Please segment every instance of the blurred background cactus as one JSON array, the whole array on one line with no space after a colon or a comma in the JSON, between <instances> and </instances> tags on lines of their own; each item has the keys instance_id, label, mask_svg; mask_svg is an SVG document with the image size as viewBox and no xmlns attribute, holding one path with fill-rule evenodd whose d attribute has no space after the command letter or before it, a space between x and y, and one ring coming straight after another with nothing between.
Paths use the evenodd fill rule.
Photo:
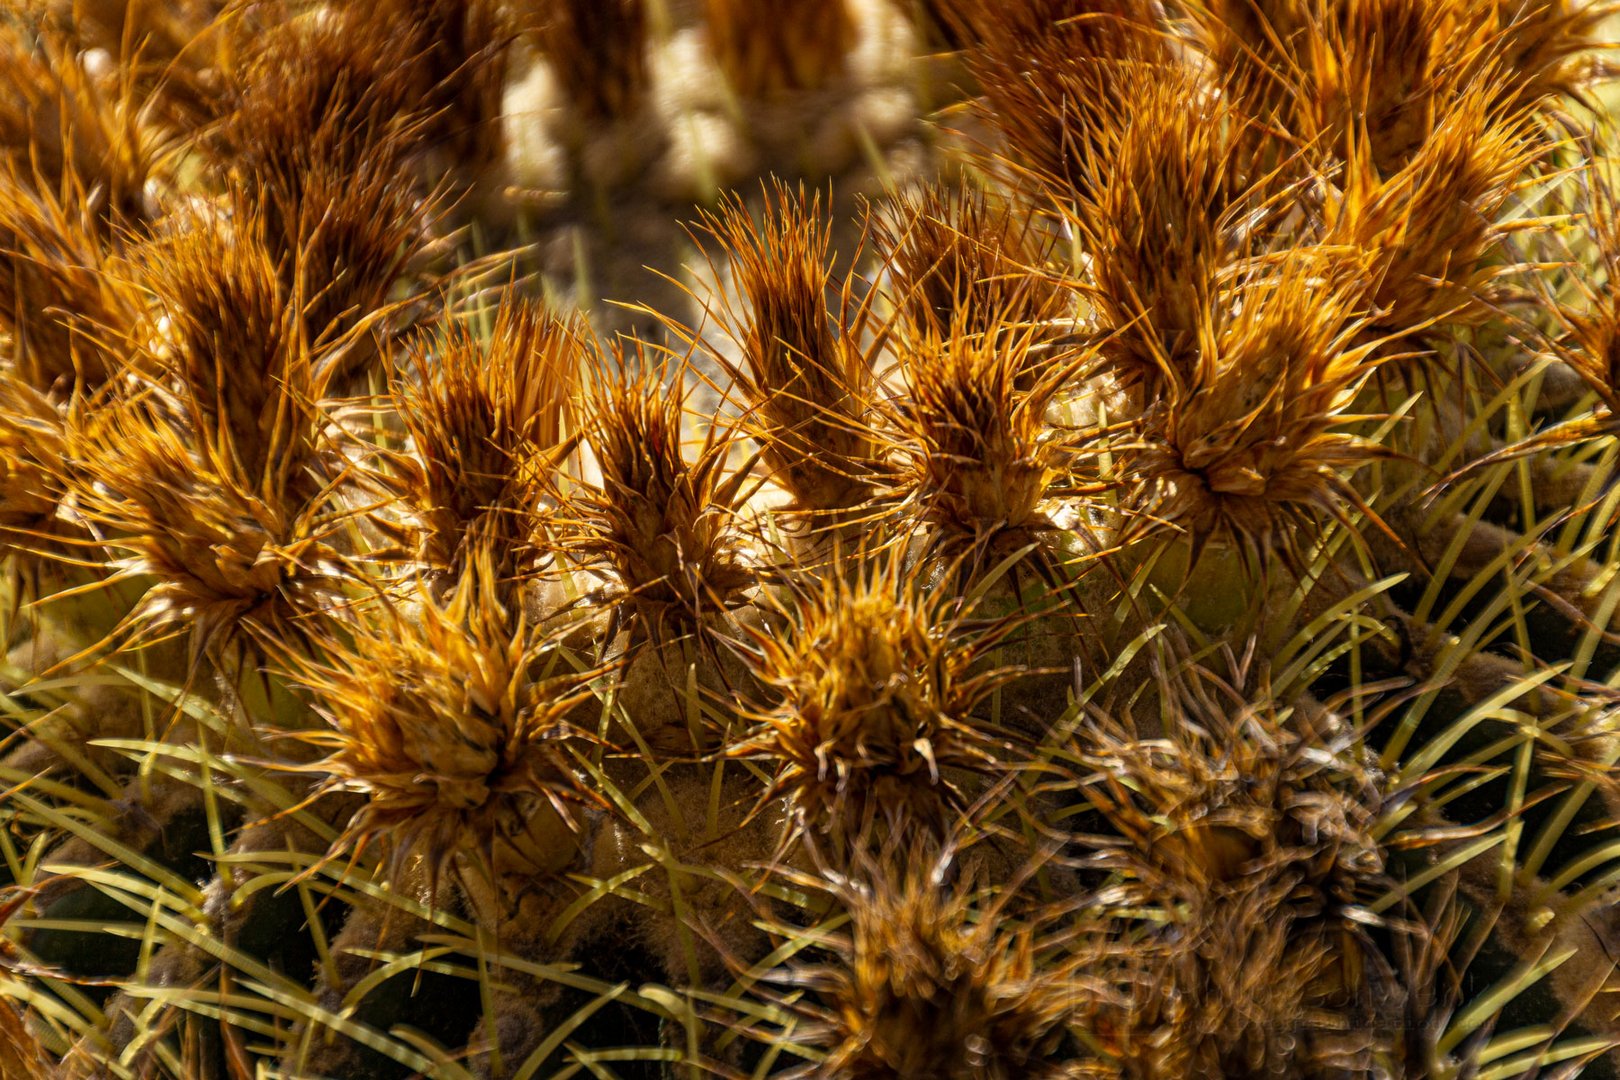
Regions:
<instances>
[{"instance_id":1,"label":"blurred background cactus","mask_svg":"<svg viewBox=\"0 0 1620 1080\"><path fill-rule=\"evenodd\" d=\"M0 1080L57 1078L1020 1077L1604 1077L1620 1063L1620 365L1620 174L1611 151L1616 6L1594 0L197 0L7 0L0 12L0 706Z\"/></svg>"}]
</instances>

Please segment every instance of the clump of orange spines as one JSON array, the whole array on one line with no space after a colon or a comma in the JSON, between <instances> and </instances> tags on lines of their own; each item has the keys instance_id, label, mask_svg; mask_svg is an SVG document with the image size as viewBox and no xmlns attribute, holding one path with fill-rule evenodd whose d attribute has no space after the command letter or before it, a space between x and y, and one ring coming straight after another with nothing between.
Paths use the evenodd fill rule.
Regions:
<instances>
[{"instance_id":1,"label":"clump of orange spines","mask_svg":"<svg viewBox=\"0 0 1620 1080\"><path fill-rule=\"evenodd\" d=\"M140 305L138 294L105 246L99 229L84 221L72 205L0 168L0 328L9 333L12 364L21 378L40 391L61 395L70 393L76 385L92 388L104 382L120 364L114 343L132 324Z\"/></svg>"},{"instance_id":2,"label":"clump of orange spines","mask_svg":"<svg viewBox=\"0 0 1620 1080\"><path fill-rule=\"evenodd\" d=\"M570 549L609 568L636 636L662 640L670 635L695 632L741 603L757 576L745 560L739 512L757 483L750 478L749 464L732 462L736 439L721 427L711 426L690 460L682 447L686 398L679 374L654 367L640 354L631 360L620 341L593 382L584 407L583 437L595 460L601 478L575 501L582 526Z\"/></svg>"},{"instance_id":3,"label":"clump of orange spines","mask_svg":"<svg viewBox=\"0 0 1620 1080\"><path fill-rule=\"evenodd\" d=\"M731 755L758 759L774 771L771 790L789 800L801 832L813 842L825 835L843 849L894 842L906 831L940 836L972 799L961 778L994 766L998 742L974 713L977 706L1012 675L975 664L1004 634L1004 629L972 629L951 596L930 595L917 570L902 569L899 558L890 555L830 568L816 581L806 582L779 630L750 632L753 672L778 702L751 712L756 733L731 747Z\"/></svg>"},{"instance_id":4,"label":"clump of orange spines","mask_svg":"<svg viewBox=\"0 0 1620 1080\"><path fill-rule=\"evenodd\" d=\"M971 43L963 57L981 90L980 113L1005 145L998 147L1016 182L1022 174L1067 196L1087 192L1096 183L1098 169L1114 159L1116 140L1144 78L1175 61L1170 40L1144 5L1115 0L1079 5L1062 0L1019 0L1004 4L951 3L951 18Z\"/></svg>"},{"instance_id":5,"label":"clump of orange spines","mask_svg":"<svg viewBox=\"0 0 1620 1080\"><path fill-rule=\"evenodd\" d=\"M1570 366L1600 401L1611 418L1620 417L1620 291L1594 284L1583 274L1571 275L1575 296L1569 299L1549 298L1560 334L1553 344L1558 356ZM1581 232L1603 272L1603 282L1620 281L1620 195L1606 169L1593 164L1581 172L1581 186L1587 201Z\"/></svg>"},{"instance_id":6,"label":"clump of orange spines","mask_svg":"<svg viewBox=\"0 0 1620 1080\"><path fill-rule=\"evenodd\" d=\"M1063 433L1049 422L1048 411L1091 358L1083 351L1067 347L1055 357L1037 357L1039 327L1011 327L977 333L955 332L931 336L907 348L903 370L906 392L888 405L901 453L909 467L902 474L902 491L918 518L937 529L945 547L1021 544L1053 525L1044 510L1068 464Z\"/></svg>"},{"instance_id":7,"label":"clump of orange spines","mask_svg":"<svg viewBox=\"0 0 1620 1080\"><path fill-rule=\"evenodd\" d=\"M757 224L740 198L725 201L716 215L704 214L701 228L718 241L728 258L742 309L719 313L724 329L743 353L740 364L718 357L732 375L748 409L743 428L759 442L774 479L793 497L796 508L810 514L834 514L863 506L869 500L873 474L881 468L878 443L871 430L869 415L875 384L871 353L860 338L872 301L853 302L853 281L846 281L840 311L829 312L829 236L818 196L808 198L779 184L767 192L763 216Z\"/></svg>"},{"instance_id":8,"label":"clump of orange spines","mask_svg":"<svg viewBox=\"0 0 1620 1080\"><path fill-rule=\"evenodd\" d=\"M17 600L53 595L60 577L73 577L76 571L60 574L66 563L75 562L74 541L83 538L80 530L63 511L73 464L69 456L65 416L83 406L78 402L57 403L11 370L0 369L0 551L5 558L0 577Z\"/></svg>"},{"instance_id":9,"label":"clump of orange spines","mask_svg":"<svg viewBox=\"0 0 1620 1080\"><path fill-rule=\"evenodd\" d=\"M70 570L9 670L103 639L15 696L0 817L24 844L0 868L144 910L189 885L179 860L214 862L198 926L152 923L104 1012L40 966L8 986L81 1068L354 1075L359 1043L397 1061L548 1069L541 1046L585 1060L606 1032L654 1045L595 1054L736 1075L766 1071L839 1080L1398 1075L1495 1069L1597 1046L1611 1019L1557 987L1560 1015L1529 1035L1509 1029L1540 1004L1471 986L1474 947L1521 944L1490 926L1493 901L1518 920L1532 891L1590 897L1591 849L1563 870L1562 785L1595 776L1563 761L1553 707L1604 716L1603 527L1620 406L1620 245L1601 121L1563 107L1603 70L1600 0L559 0L517 11L505 0L37 0L69 15L41 37L0 0L0 143L0 545L10 574L46 558ZM872 153L819 189L721 197L690 232L708 266L679 277L673 194L751 169L808 120L807 169ZM644 255L693 306L633 314L668 338L597 340L589 321L527 299L617 286ZM1143 679L1178 622L1209 658L1250 627L1291 674L1286 692L1189 671ZM157 818L140 863L89 866L55 837L134 777L111 810ZM396 1009L421 949L430 976L477 967L484 1015L421 1034ZM124 703L287 734L223 756L205 723L146 732L98 705L125 674ZM896 2L928 11L961 52L905 67L884 52ZM301 930L266 949L249 940L304 916L321 960L307 1012L246 971L311 975ZM1463 463L1433 504L1410 483L1525 427L1527 471L1474 481L1520 446ZM1428 677L1378 771L1363 718L1408 701L1386 673ZM186 641L193 677L174 679L159 651L77 675L93 650ZM1463 883L1469 937L1429 931L1416 904ZM300 779L287 812L257 821L262 757ZM1524 707L1546 723L1532 755L1488 734ZM43 946L72 913L43 899L22 940ZM1371 699L1343 712L1309 696L1347 677ZM1460 817L1505 788L1534 813ZM316 866L288 892L260 888L287 858ZM869 181L885 191L861 222L839 209ZM1584 1011L1594 1039L1561 1046L1558 1021ZM1237 563L1293 570L1292 580L1222 578ZM0 610L49 592L0 582ZM938 89L978 100L922 118ZM832 253L844 226L865 227L860 251ZM99 587L124 619L74 603ZM947 869L958 842L984 873ZM1423 377L1387 390L1416 356Z\"/></svg>"},{"instance_id":10,"label":"clump of orange spines","mask_svg":"<svg viewBox=\"0 0 1620 1080\"><path fill-rule=\"evenodd\" d=\"M1616 65L1603 54L1613 45L1604 32L1605 23L1620 12L1620 6L1606 0L1495 0L1477 5L1473 27L1482 44L1482 52L1499 71L1506 89L1497 96L1500 109L1507 114L1571 98L1582 99L1591 85L1614 74Z\"/></svg>"},{"instance_id":11,"label":"clump of orange spines","mask_svg":"<svg viewBox=\"0 0 1620 1080\"><path fill-rule=\"evenodd\" d=\"M842 71L847 53L853 45L856 27L846 0L787 0L777 3L765 3L760 0L705 0L706 29L712 53L734 92L747 99L766 99L790 92L821 89Z\"/></svg>"},{"instance_id":12,"label":"clump of orange spines","mask_svg":"<svg viewBox=\"0 0 1620 1080\"><path fill-rule=\"evenodd\" d=\"M1476 58L1460 33L1457 4L1419 0L1354 0L1339 7L1325 10L1314 32L1304 38L1303 84L1292 97L1296 106L1291 121L1299 136L1314 152L1344 155L1358 138L1378 175L1388 176L1402 167L1432 134L1433 127L1471 75L1470 65Z\"/></svg>"},{"instance_id":13,"label":"clump of orange spines","mask_svg":"<svg viewBox=\"0 0 1620 1080\"><path fill-rule=\"evenodd\" d=\"M353 791L367 796L332 848L332 858L380 845L395 879L418 857L435 878L451 870L490 877L555 871L576 856L575 815L580 804L595 802L565 748L586 737L570 725L570 712L593 693L591 682L601 671L550 670L546 638L520 609L505 600L489 547L474 552L446 598L437 599L424 589L400 601L379 601L322 638L319 659L291 659L289 675L308 689L330 729L299 734L327 754L314 768L324 775L317 791Z\"/></svg>"},{"instance_id":14,"label":"clump of orange spines","mask_svg":"<svg viewBox=\"0 0 1620 1080\"><path fill-rule=\"evenodd\" d=\"M1086 1025L1082 1009L1099 989L1090 985L1083 967L1087 957L1065 939L1074 936L1036 919L1026 923L1008 915L1009 895L981 905L966 882L944 880L949 865L920 851L913 865L834 880L832 889L849 915L849 926L830 941L835 962L792 970L793 984L813 992L798 1008L806 1015L816 1044L827 1052L823 1063L787 1074L831 1080L864 1080L875 1077L936 1077L945 1080L1054 1080L1095 1074L1081 1071L1078 1034Z\"/></svg>"},{"instance_id":15,"label":"clump of orange spines","mask_svg":"<svg viewBox=\"0 0 1620 1080\"><path fill-rule=\"evenodd\" d=\"M446 318L435 330L410 342L394 378L392 396L415 453L398 456L399 486L421 526L420 557L427 566L456 575L464 570L469 552L490 544L504 579L535 568L542 549L540 522L553 483L552 474L573 446L568 433L570 401L584 343L583 327L536 304L507 294L485 338L468 318Z\"/></svg>"},{"instance_id":16,"label":"clump of orange spines","mask_svg":"<svg viewBox=\"0 0 1620 1080\"><path fill-rule=\"evenodd\" d=\"M1192 74L1162 72L1137 87L1131 105L1121 107L1120 131L1092 186L1064 210L1090 260L1086 294L1101 329L1113 336L1101 348L1128 382L1142 380L1149 391L1160 385L1157 370L1161 357L1178 364L1187 360L1195 347L1198 325L1223 270L1247 251L1265 247L1262 226L1269 213L1263 177L1249 176L1253 163L1242 139L1246 119Z\"/></svg>"},{"instance_id":17,"label":"clump of orange spines","mask_svg":"<svg viewBox=\"0 0 1620 1080\"><path fill-rule=\"evenodd\" d=\"M154 302L149 321L131 333L131 367L175 396L192 434L221 469L236 472L251 489L262 488L271 499L296 498L306 493L320 421L316 410L325 388L303 317L303 296L284 287L284 275L252 219L240 218L233 223L209 216L144 243L130 256Z\"/></svg>"},{"instance_id":18,"label":"clump of orange spines","mask_svg":"<svg viewBox=\"0 0 1620 1080\"><path fill-rule=\"evenodd\" d=\"M263 215L267 245L272 249L284 289L306 298L299 316L310 341L320 347L329 378L339 391L363 381L373 368L378 339L392 329L387 318L395 311L395 287L427 244L429 224L435 212L431 201L423 198L413 177L397 168L386 149L356 165L349 175L323 169L305 178L294 202L281 202L274 193L234 193L237 215Z\"/></svg>"},{"instance_id":19,"label":"clump of orange spines","mask_svg":"<svg viewBox=\"0 0 1620 1080\"><path fill-rule=\"evenodd\" d=\"M37 542L38 536L56 529L56 512L61 498L60 474L66 462L66 445L61 414L49 399L9 371L0 373L0 542L8 549L26 548Z\"/></svg>"},{"instance_id":20,"label":"clump of orange spines","mask_svg":"<svg viewBox=\"0 0 1620 1080\"><path fill-rule=\"evenodd\" d=\"M321 407L324 383L301 323L299 297L286 292L253 221L200 217L133 250L130 260L152 303L125 336L126 364L96 409L85 409L68 432L75 510L106 549L119 577L149 575L154 581L125 623L133 642L178 629L189 634L194 655L215 658L251 640L299 639L299 620L330 600L334 582L348 574L332 542L343 515L333 513L330 462Z\"/></svg>"},{"instance_id":21,"label":"clump of orange spines","mask_svg":"<svg viewBox=\"0 0 1620 1080\"><path fill-rule=\"evenodd\" d=\"M1484 75L1493 81L1492 98L1498 118L1581 95L1586 87L1613 69L1602 57L1601 27L1618 9L1611 3L1582 0L1428 0L1351 0L1342 4L1317 0L1200 0L1189 5L1194 41L1257 118L1273 118L1287 127L1302 145L1315 139L1329 152L1338 152L1338 133L1359 120L1370 132L1381 167L1397 167L1445 108L1448 99Z\"/></svg>"},{"instance_id":22,"label":"clump of orange spines","mask_svg":"<svg viewBox=\"0 0 1620 1080\"><path fill-rule=\"evenodd\" d=\"M889 213L880 219L876 237L890 279L886 285L913 334L982 334L996 329L1038 327L1060 333L1073 300L1059 281L1043 271L1055 242L1020 203L998 196L976 184L956 190L931 187L898 196Z\"/></svg>"},{"instance_id":23,"label":"clump of orange spines","mask_svg":"<svg viewBox=\"0 0 1620 1080\"><path fill-rule=\"evenodd\" d=\"M1357 434L1354 401L1379 365L1373 354L1377 343L1360 338L1365 324L1360 289L1352 280L1358 266L1304 255L1225 294L1200 320L1196 361L1184 378L1175 377L1144 418L1141 444L1126 452L1133 474L1154 493L1147 520L1186 529L1198 550L1211 536L1239 543L1257 558L1279 545L1297 561L1291 538L1310 534L1310 521L1325 516L1348 521L1351 508L1366 508L1345 477L1385 453L1379 446Z\"/></svg>"},{"instance_id":24,"label":"clump of orange spines","mask_svg":"<svg viewBox=\"0 0 1620 1080\"><path fill-rule=\"evenodd\" d=\"M1432 132L1395 174L1383 179L1363 148L1348 157L1339 190L1324 206L1323 238L1327 243L1352 246L1370 254L1377 287L1368 299L1376 329L1397 334L1411 333L1438 322L1467 323L1484 315L1483 294L1493 280L1512 267L1496 257L1513 225L1502 218L1510 210L1518 184L1545 152L1530 136L1527 117L1521 114L1494 121L1489 82L1481 82L1456 100L1437 121Z\"/></svg>"},{"instance_id":25,"label":"clump of orange spines","mask_svg":"<svg viewBox=\"0 0 1620 1080\"><path fill-rule=\"evenodd\" d=\"M568 101L588 118L601 120L627 117L635 112L645 98L649 84L648 51L650 30L646 0L561 0L532 17L532 33Z\"/></svg>"},{"instance_id":26,"label":"clump of orange spines","mask_svg":"<svg viewBox=\"0 0 1620 1080\"><path fill-rule=\"evenodd\" d=\"M109 643L133 647L179 634L187 640L194 664L204 658L226 662L244 646L257 653L265 643L283 645L302 640L306 620L334 602L346 578L343 559L332 540L339 527L324 519L319 502L289 500L210 452L210 447L196 445L151 393L132 400L116 400L89 413L68 431L68 450L75 463L72 490L75 513L102 547L114 582L125 578L151 582Z\"/></svg>"},{"instance_id":27,"label":"clump of orange spines","mask_svg":"<svg viewBox=\"0 0 1620 1080\"><path fill-rule=\"evenodd\" d=\"M1195 0L1187 5L1191 36L1223 83L1230 87L1247 112L1258 119L1282 120L1294 114L1299 45L1312 23L1317 4L1312 0Z\"/></svg>"}]
</instances>

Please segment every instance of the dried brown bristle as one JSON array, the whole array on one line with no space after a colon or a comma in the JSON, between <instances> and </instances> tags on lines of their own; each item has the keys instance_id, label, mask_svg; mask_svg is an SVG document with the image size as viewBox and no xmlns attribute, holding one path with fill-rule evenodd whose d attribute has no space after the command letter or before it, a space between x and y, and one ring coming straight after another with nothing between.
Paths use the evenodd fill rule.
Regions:
<instances>
[{"instance_id":1,"label":"dried brown bristle","mask_svg":"<svg viewBox=\"0 0 1620 1080\"><path fill-rule=\"evenodd\" d=\"M226 0L51 0L47 5L52 23L81 48L104 50L121 65L150 116L176 132L192 133L219 118L228 68L234 57L234 45L264 28L275 16L286 17L283 3L236 4Z\"/></svg>"},{"instance_id":2,"label":"dried brown bristle","mask_svg":"<svg viewBox=\"0 0 1620 1080\"><path fill-rule=\"evenodd\" d=\"M855 38L855 25L846 0L703 0L711 52L733 90L745 99L765 99L791 92L820 89L832 81L842 70Z\"/></svg>"},{"instance_id":3,"label":"dried brown bristle","mask_svg":"<svg viewBox=\"0 0 1620 1080\"><path fill-rule=\"evenodd\" d=\"M1077 736L1079 761L1087 770L1080 790L1126 844L1105 849L1098 861L1130 873L1145 891L1168 889L1191 896L1255 874L1291 877L1296 884L1301 915L1335 925L1342 920L1341 906L1381 884L1384 871L1373 829L1382 801L1375 772L1360 759L1354 738L1341 717L1314 704L1295 709L1276 702L1246 656L1232 661L1228 678L1195 666L1165 673L1159 678L1168 718L1150 718L1146 729L1163 733L1153 738L1136 732L1131 718L1100 718Z\"/></svg>"},{"instance_id":4,"label":"dried brown bristle","mask_svg":"<svg viewBox=\"0 0 1620 1080\"><path fill-rule=\"evenodd\" d=\"M1133 732L1131 724L1100 718L1080 734L1081 789L1115 838L1096 838L1096 866L1115 872L1109 903L1130 923L1149 914L1125 972L1128 1005L1100 1031L1131 1076L1235 1075L1279 1061L1307 1065L1318 1055L1368 1051L1367 1036L1340 1042L1328 1030L1301 1045L1277 1031L1299 1033L1332 1016L1366 1023L1385 1009L1399 1009L1399 991L1368 927L1374 918L1360 906L1392 885L1376 830L1383 801L1376 774L1362 759L1343 718L1318 706L1289 709L1273 701L1266 686L1244 689L1249 661L1236 661L1231 682L1205 670L1183 670L1160 679L1168 712L1153 739Z\"/></svg>"},{"instance_id":5,"label":"dried brown bristle","mask_svg":"<svg viewBox=\"0 0 1620 1080\"><path fill-rule=\"evenodd\" d=\"M962 0L907 0L900 5L911 20L923 44L930 48L948 51L960 51L973 44L971 29L963 24L957 12Z\"/></svg>"},{"instance_id":6,"label":"dried brown bristle","mask_svg":"<svg viewBox=\"0 0 1620 1080\"><path fill-rule=\"evenodd\" d=\"M393 397L416 453L400 460L406 500L420 517L423 529L421 558L431 567L460 574L473 539L492 545L498 568L508 577L535 564L539 515L555 468L570 448L565 438L569 402L584 341L582 327L514 294L504 294L486 338L470 321L451 317L407 348L405 366L394 376Z\"/></svg>"},{"instance_id":7,"label":"dried brown bristle","mask_svg":"<svg viewBox=\"0 0 1620 1080\"><path fill-rule=\"evenodd\" d=\"M870 476L878 467L878 447L867 423L874 382L870 352L859 337L868 306L856 310L851 299L852 282L845 285L842 309L836 318L828 311L829 237L819 195L808 198L779 183L766 192L764 215L757 224L740 198L725 199L716 215L703 214L700 227L718 241L726 255L745 310L717 313L743 352L741 366L723 360L750 408L744 428L759 441L774 478L792 495L798 508L813 513L833 513L863 506L870 493Z\"/></svg>"},{"instance_id":8,"label":"dried brown bristle","mask_svg":"<svg viewBox=\"0 0 1620 1080\"><path fill-rule=\"evenodd\" d=\"M417 5L390 3L343 3L316 17L283 20L259 36L232 74L230 109L199 145L230 165L229 201L234 214L258 218L286 288L303 296L303 315L310 340L324 347L322 361L337 392L352 393L370 373L378 352L374 335L356 330L379 327L394 310L392 288L423 251L449 200L439 199L469 182L497 156L499 99L510 35L503 17L486 2ZM449 175L431 163L453 159L463 171Z\"/></svg>"},{"instance_id":9,"label":"dried brown bristle","mask_svg":"<svg viewBox=\"0 0 1620 1080\"><path fill-rule=\"evenodd\" d=\"M435 877L453 869L491 876L553 872L571 861L578 849L573 817L579 804L600 802L577 775L565 746L587 738L568 724L572 709L592 695L591 683L601 671L548 670L546 641L517 606L505 603L490 548L472 551L448 598L439 601L423 589L402 607L379 602L325 641L324 659L292 663L291 675L309 689L331 729L300 736L328 752L317 768L326 775L322 790L362 792L368 798L333 846L331 857L357 853L374 844L382 847L393 880L418 856Z\"/></svg>"},{"instance_id":10,"label":"dried brown bristle","mask_svg":"<svg viewBox=\"0 0 1620 1080\"><path fill-rule=\"evenodd\" d=\"M392 285L422 246L432 213L425 200L426 185L415 169L429 135L427 105L410 34L394 32L382 13L369 16L348 8L312 23L303 19L271 30L239 73L233 107L204 145L230 161L234 180L229 193L235 214L257 218L286 288L305 297L304 317L312 340L335 341L362 319L384 309ZM360 347L343 360L340 383L348 383L370 356Z\"/></svg>"},{"instance_id":11,"label":"dried brown bristle","mask_svg":"<svg viewBox=\"0 0 1620 1080\"><path fill-rule=\"evenodd\" d=\"M26 179L42 194L64 202L85 218L82 227L90 229L103 222L136 223L146 218L147 184L152 175L155 147L137 117L138 103L92 78L66 43L53 34L41 35L36 45L27 43L18 29L0 21L0 68L8 73L0 89L0 168Z\"/></svg>"},{"instance_id":12,"label":"dried brown bristle","mask_svg":"<svg viewBox=\"0 0 1620 1080\"><path fill-rule=\"evenodd\" d=\"M357 163L385 148L392 148L397 162L420 147L425 123L414 67L413 43L353 13L336 12L324 18L290 20L270 28L232 71L228 110L198 145L239 176L281 198L286 205L298 206L304 178L325 171L346 177Z\"/></svg>"},{"instance_id":13,"label":"dried brown bristle","mask_svg":"<svg viewBox=\"0 0 1620 1080\"><path fill-rule=\"evenodd\" d=\"M648 87L648 17L646 0L558 0L531 17L536 40L569 102L591 119L624 118L634 113L643 101Z\"/></svg>"},{"instance_id":14,"label":"dried brown bristle","mask_svg":"<svg viewBox=\"0 0 1620 1080\"><path fill-rule=\"evenodd\" d=\"M1133 938L1128 958L1109 973L1121 984L1110 999L1098 1003L1090 1025L1107 1066L1094 1074L1141 1080L1173 1080L1193 1076L1226 1077L1272 1075L1311 1077L1365 1075L1362 1066L1380 1052L1387 1056L1393 1048L1387 1025L1402 1011L1401 989L1388 979L1374 990L1343 983L1342 954L1330 943L1300 931L1286 878L1243 880L1211 896L1195 896L1167 913L1159 938Z\"/></svg>"},{"instance_id":15,"label":"dried brown bristle","mask_svg":"<svg viewBox=\"0 0 1620 1080\"><path fill-rule=\"evenodd\" d=\"M362 36L376 34L404 42L412 57L408 75L412 82L410 106L426 118L422 139L438 160L463 171L492 165L500 154L502 96L507 74L508 48L516 32L515 20L505 6L492 0L343 0L336 8L343 12L345 33Z\"/></svg>"},{"instance_id":16,"label":"dried brown bristle","mask_svg":"<svg viewBox=\"0 0 1620 1080\"><path fill-rule=\"evenodd\" d=\"M728 612L755 583L756 575L742 560L737 514L752 487L747 466L733 464L734 437L720 426L711 426L691 462L681 448L686 396L680 374L650 365L640 350L632 360L620 340L593 381L585 406L584 435L600 469L600 485L582 498L583 530L575 547L582 557L601 560L611 569L635 622L636 633L661 640L671 633L696 632L708 618Z\"/></svg>"},{"instance_id":17,"label":"dried brown bristle","mask_svg":"<svg viewBox=\"0 0 1620 1080\"><path fill-rule=\"evenodd\" d=\"M376 338L366 330L380 327L390 310L393 287L427 243L431 203L423 198L414 176L400 168L394 148L384 147L355 161L348 174L321 167L301 177L294 188L241 185L230 193L236 216L261 219L263 240L271 254L285 293L303 297L300 321L311 344L319 348L333 384L340 393L364 379L376 358Z\"/></svg>"},{"instance_id":18,"label":"dried brown bristle","mask_svg":"<svg viewBox=\"0 0 1620 1080\"><path fill-rule=\"evenodd\" d=\"M0 1002L0 1080L53 1080L59 1073L43 1045L30 1029L27 1021L10 1002Z\"/></svg>"}]
</instances>

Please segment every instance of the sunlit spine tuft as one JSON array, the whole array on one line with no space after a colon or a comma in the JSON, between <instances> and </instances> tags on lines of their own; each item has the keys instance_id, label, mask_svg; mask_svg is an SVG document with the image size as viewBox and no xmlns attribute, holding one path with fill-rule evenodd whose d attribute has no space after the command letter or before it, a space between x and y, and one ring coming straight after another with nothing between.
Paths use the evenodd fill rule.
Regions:
<instances>
[{"instance_id":1,"label":"sunlit spine tuft","mask_svg":"<svg viewBox=\"0 0 1620 1080\"><path fill-rule=\"evenodd\" d=\"M742 515L748 495L758 487L746 463L733 461L736 442L730 431L711 425L690 460L683 446L687 407L680 374L651 365L643 352L627 356L622 342L616 342L604 370L594 375L584 408L584 441L592 453L600 478L577 499L581 530L568 546L572 556L603 565L611 574L635 637L659 641L716 627L727 612L738 606L757 581L757 572L745 559Z\"/></svg>"},{"instance_id":2,"label":"sunlit spine tuft","mask_svg":"<svg viewBox=\"0 0 1620 1080\"><path fill-rule=\"evenodd\" d=\"M738 296L712 312L741 353L740 364L720 354L746 409L743 429L758 442L772 476L814 524L865 506L871 496L872 476L882 469L880 445L869 424L875 384L871 344L861 338L869 320L871 300L853 301L853 280L845 282L840 310L829 312L828 293L831 285L828 231L819 196L809 197L779 184L766 192L764 212L757 223L741 199L725 201L717 214L702 216L702 226L727 256Z\"/></svg>"},{"instance_id":3,"label":"sunlit spine tuft","mask_svg":"<svg viewBox=\"0 0 1620 1080\"><path fill-rule=\"evenodd\" d=\"M769 99L790 92L822 89L840 73L854 40L856 26L846 0L790 0L770 4L757 0L703 0L710 49L733 91L745 99Z\"/></svg>"},{"instance_id":4,"label":"sunlit spine tuft","mask_svg":"<svg viewBox=\"0 0 1620 1080\"><path fill-rule=\"evenodd\" d=\"M748 712L754 734L730 747L730 755L754 759L773 772L771 791L786 798L794 813L797 833L835 858L899 843L904 836L941 838L973 799L966 778L996 768L999 742L974 711L1011 673L975 664L1005 632L1005 627L975 627L948 590L930 592L916 571L904 569L893 555L833 568L804 584L782 616L782 629L750 632L750 666L776 701Z\"/></svg>"},{"instance_id":5,"label":"sunlit spine tuft","mask_svg":"<svg viewBox=\"0 0 1620 1080\"><path fill-rule=\"evenodd\" d=\"M505 580L537 570L547 548L542 523L554 491L553 473L571 449L570 403L585 344L583 327L573 321L553 314L537 303L509 294L504 297L485 336L472 321L478 316L447 317L436 329L412 341L396 369L391 393L411 443L411 453L395 458L400 489L420 525L419 556L427 566L455 577L464 571L469 553L488 545Z\"/></svg>"},{"instance_id":6,"label":"sunlit spine tuft","mask_svg":"<svg viewBox=\"0 0 1620 1080\"><path fill-rule=\"evenodd\" d=\"M366 800L334 843L329 857L357 857L369 848L380 848L390 879L400 879L418 858L434 879L459 874L487 881L556 871L576 857L579 808L601 801L591 794L567 751L586 737L570 722L573 708L591 697L598 671L576 672L552 652L545 637L520 609L504 600L489 547L474 552L446 598L438 599L425 589L398 602L377 602L323 639L320 659L291 661L289 675L308 689L330 728L299 736L327 753L318 764L322 792L359 792Z\"/></svg>"}]
</instances>

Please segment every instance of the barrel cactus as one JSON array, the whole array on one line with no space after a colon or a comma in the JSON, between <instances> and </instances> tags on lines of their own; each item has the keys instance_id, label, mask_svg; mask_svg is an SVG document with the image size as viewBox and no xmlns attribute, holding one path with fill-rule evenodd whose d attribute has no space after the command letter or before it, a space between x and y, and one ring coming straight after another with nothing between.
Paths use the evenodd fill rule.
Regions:
<instances>
[{"instance_id":1,"label":"barrel cactus","mask_svg":"<svg viewBox=\"0 0 1620 1080\"><path fill-rule=\"evenodd\" d=\"M0 11L0 692L0 1078L787 1077L876 1078L1604 1077L1620 1068L1620 851L1607 831L1620 817L1620 175L1613 163L1617 6L1593 0L373 0L9 0Z\"/></svg>"}]
</instances>

